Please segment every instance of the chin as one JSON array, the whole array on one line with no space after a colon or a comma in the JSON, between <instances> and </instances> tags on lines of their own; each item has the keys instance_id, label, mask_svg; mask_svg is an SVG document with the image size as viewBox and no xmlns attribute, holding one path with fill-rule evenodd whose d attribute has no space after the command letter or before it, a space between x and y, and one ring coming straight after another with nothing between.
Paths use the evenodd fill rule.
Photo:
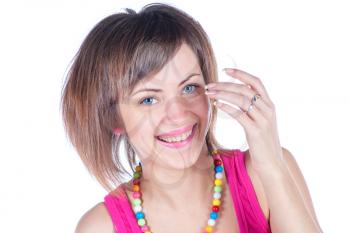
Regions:
<instances>
[{"instance_id":1,"label":"chin","mask_svg":"<svg viewBox=\"0 0 350 233\"><path fill-rule=\"evenodd\" d=\"M170 157L166 156L162 159L161 159L163 164L169 169L182 170L193 167L197 162L199 158L200 152L202 150L196 150L194 151L192 150L188 152L182 152L184 153L178 152L177 155Z\"/></svg>"}]
</instances>

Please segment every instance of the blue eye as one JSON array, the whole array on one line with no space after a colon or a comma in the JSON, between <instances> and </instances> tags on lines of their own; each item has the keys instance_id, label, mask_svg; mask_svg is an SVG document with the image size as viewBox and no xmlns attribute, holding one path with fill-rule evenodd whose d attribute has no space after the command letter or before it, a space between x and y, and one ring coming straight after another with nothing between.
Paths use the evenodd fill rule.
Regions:
<instances>
[{"instance_id":1,"label":"blue eye","mask_svg":"<svg viewBox=\"0 0 350 233\"><path fill-rule=\"evenodd\" d=\"M140 103L141 104L143 104L147 102L150 103L150 101L146 101L146 100L155 99L152 97L147 97L143 99ZM148 105L150 104L145 104Z\"/></svg>"},{"instance_id":2,"label":"blue eye","mask_svg":"<svg viewBox=\"0 0 350 233\"><path fill-rule=\"evenodd\" d=\"M194 84L190 84L185 87L186 90L186 87L194 87L191 89L194 89L198 87L198 85Z\"/></svg>"},{"instance_id":3,"label":"blue eye","mask_svg":"<svg viewBox=\"0 0 350 233\"><path fill-rule=\"evenodd\" d=\"M188 90L190 91L186 93L191 94L195 91L195 89L199 87L199 85L195 84L190 84L186 86L185 87L185 88L183 89ZM151 97L147 97L143 99L138 103L141 105L154 105L150 102L153 102L148 100L150 100L154 99L153 100L156 98L149 96ZM188 87L193 87L191 88L187 88Z\"/></svg>"}]
</instances>

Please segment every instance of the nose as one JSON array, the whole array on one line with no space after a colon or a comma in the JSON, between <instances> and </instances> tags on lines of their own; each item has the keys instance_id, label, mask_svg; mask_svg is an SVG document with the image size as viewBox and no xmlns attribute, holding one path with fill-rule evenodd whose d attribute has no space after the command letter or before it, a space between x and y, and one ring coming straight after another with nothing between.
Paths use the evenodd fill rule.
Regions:
<instances>
[{"instance_id":1,"label":"nose","mask_svg":"<svg viewBox=\"0 0 350 233\"><path fill-rule=\"evenodd\" d=\"M167 114L167 118L171 124L180 124L183 122L187 122L188 120L188 110L189 107L185 100L184 100L179 97L175 97L172 99L167 101L165 109L165 113Z\"/></svg>"}]
</instances>

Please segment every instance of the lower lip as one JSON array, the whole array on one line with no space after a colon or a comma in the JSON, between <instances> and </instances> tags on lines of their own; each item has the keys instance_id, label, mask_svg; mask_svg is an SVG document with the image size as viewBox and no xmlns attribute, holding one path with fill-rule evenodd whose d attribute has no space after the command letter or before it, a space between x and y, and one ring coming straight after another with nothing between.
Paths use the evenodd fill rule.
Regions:
<instances>
[{"instance_id":1,"label":"lower lip","mask_svg":"<svg viewBox=\"0 0 350 233\"><path fill-rule=\"evenodd\" d=\"M186 140L178 142L169 142L161 141L160 139L156 138L158 142L165 146L172 148L180 148L185 146L191 142L194 136L195 132L197 128L197 124L195 124L192 130L192 132Z\"/></svg>"}]
</instances>

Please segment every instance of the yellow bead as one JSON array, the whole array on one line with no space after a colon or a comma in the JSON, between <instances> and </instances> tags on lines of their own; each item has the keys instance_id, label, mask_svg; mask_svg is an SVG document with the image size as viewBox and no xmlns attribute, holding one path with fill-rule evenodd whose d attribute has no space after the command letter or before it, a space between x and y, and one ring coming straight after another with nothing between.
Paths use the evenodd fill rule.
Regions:
<instances>
[{"instance_id":1,"label":"yellow bead","mask_svg":"<svg viewBox=\"0 0 350 233\"><path fill-rule=\"evenodd\" d=\"M205 229L206 232L210 233L214 230L213 229L212 227L207 225Z\"/></svg>"},{"instance_id":2,"label":"yellow bead","mask_svg":"<svg viewBox=\"0 0 350 233\"><path fill-rule=\"evenodd\" d=\"M220 206L221 202L219 199L214 199L212 203L214 205Z\"/></svg>"},{"instance_id":3,"label":"yellow bead","mask_svg":"<svg viewBox=\"0 0 350 233\"><path fill-rule=\"evenodd\" d=\"M217 154L218 152L217 148L216 150L215 148L213 151L213 154Z\"/></svg>"},{"instance_id":4,"label":"yellow bead","mask_svg":"<svg viewBox=\"0 0 350 233\"><path fill-rule=\"evenodd\" d=\"M215 185L220 186L222 185L222 180L220 179L215 179Z\"/></svg>"}]
</instances>

